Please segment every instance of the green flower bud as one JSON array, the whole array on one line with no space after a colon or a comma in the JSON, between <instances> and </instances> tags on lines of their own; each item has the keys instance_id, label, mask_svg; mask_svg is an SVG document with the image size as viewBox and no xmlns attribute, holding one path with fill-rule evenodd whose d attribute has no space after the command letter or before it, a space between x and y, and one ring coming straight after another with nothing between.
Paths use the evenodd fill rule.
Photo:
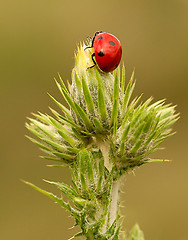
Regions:
<instances>
[{"instance_id":1,"label":"green flower bud","mask_svg":"<svg viewBox=\"0 0 188 240\"><path fill-rule=\"evenodd\" d=\"M62 113L59 113L52 109L53 117L41 113L33 115L36 119L29 118L30 122L25 125L39 140L27 137L50 156L44 158L67 164L71 169L73 187L67 185L59 182L45 181L50 184L54 185L72 201L71 205L53 194L41 189L31 183L25 182L30 186L49 197L69 211L71 215L75 217L76 224L81 226L81 232L74 236L84 236L88 239L119 239L120 229L121 225L119 219L119 181L120 176L136 167L149 162L159 162L165 160L155 159L149 159L149 154L157 150L159 145L167 138L173 134L171 127L178 119L178 114L175 114L175 107L170 105L165 105L164 99L151 104L152 97L142 103L140 101L141 96L131 99L135 85L134 72L125 89L125 69L124 64L121 71L119 66L114 72L106 73L100 70L97 65L91 68L93 64L91 56L93 50L89 48L88 49L85 43L79 45L75 54L75 66L72 72L72 82L67 88L59 75L59 82L55 81L62 95L70 107L67 108L54 98L50 96L57 106L61 109ZM137 224L130 232L129 239L136 239L143 240L144 236Z\"/></svg>"},{"instance_id":2,"label":"green flower bud","mask_svg":"<svg viewBox=\"0 0 188 240\"><path fill-rule=\"evenodd\" d=\"M135 87L134 72L125 89L125 71L124 64L120 75L120 66L112 73L106 73L100 70L97 65L92 68L89 68L93 65L91 55L93 50L87 48L85 43L79 45L75 57L75 66L72 72L72 83L69 87L69 91L60 77L61 86L57 81L57 86L70 107L70 110L66 108L60 103L52 97L53 101L59 106L64 113L64 117L52 109L53 114L55 115L56 119L47 115L41 114L35 114L36 120L30 119L31 123L27 125L28 129L42 141L42 143L30 138L34 142L40 147L51 155L50 159L55 159L72 165L72 163L80 149L84 146L92 151L91 147L100 149L105 156L105 154L101 146L101 142L106 142L105 146L109 145L105 159L105 166L109 171L114 166L117 170L119 175L128 170L147 162L153 161L147 156L152 152L157 150L159 145L163 140L172 135L170 126L177 121L178 117L174 110L174 106L165 105L163 100L151 104L151 98L140 104L140 97L136 98L131 101L131 96Z\"/></svg>"}]
</instances>

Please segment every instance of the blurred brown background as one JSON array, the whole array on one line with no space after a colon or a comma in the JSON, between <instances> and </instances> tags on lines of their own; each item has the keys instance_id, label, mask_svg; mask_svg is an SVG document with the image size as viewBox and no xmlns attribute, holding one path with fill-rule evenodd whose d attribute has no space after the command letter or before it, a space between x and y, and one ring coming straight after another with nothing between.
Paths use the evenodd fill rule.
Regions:
<instances>
[{"instance_id":1,"label":"blurred brown background","mask_svg":"<svg viewBox=\"0 0 188 240\"><path fill-rule=\"evenodd\" d=\"M181 113L181 118L173 128L178 133L164 143L165 150L156 153L155 157L174 160L170 163L148 165L136 170L136 176L131 174L126 177L125 183L122 189L124 193L122 197L125 206L122 210L125 216L124 228L130 229L137 221L145 233L146 240L187 240L188 210L188 145L187 141L188 119L187 97L188 85L188 0L127 0L105 1L97 0L93 1L37 0L9 0L1 1L0 8L0 122L1 149L0 154L0 240L38 240L67 239L73 235L76 230L68 230L73 224L73 219L68 217L68 213L41 194L23 184L20 179L28 180L46 189L56 192L56 190L43 183L42 179L56 180L70 183L70 176L68 170L56 168L47 168L45 165L50 163L39 158L41 151L23 136L28 133L24 126L27 116L31 116L30 113L39 111L49 113L48 106L56 107L45 93L49 92L60 100L61 98L53 79L59 71L64 79L70 79L71 70L74 64L74 53L77 42L84 40L98 30L106 31L114 34L120 39L123 47L123 60L126 64L127 80L135 67L137 83L135 94L145 93L143 99L153 96L155 100L166 98L168 102L178 105L177 111Z\"/></svg>"}]
</instances>

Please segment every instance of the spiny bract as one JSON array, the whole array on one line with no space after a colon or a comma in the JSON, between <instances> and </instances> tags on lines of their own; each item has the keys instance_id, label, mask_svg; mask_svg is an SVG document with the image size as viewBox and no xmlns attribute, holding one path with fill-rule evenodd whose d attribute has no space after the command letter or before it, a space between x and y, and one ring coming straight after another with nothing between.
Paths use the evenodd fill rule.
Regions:
<instances>
[{"instance_id":1,"label":"spiny bract","mask_svg":"<svg viewBox=\"0 0 188 240\"><path fill-rule=\"evenodd\" d=\"M30 122L25 125L39 140L29 137L29 139L35 143L44 151L48 154L45 158L65 164L70 167L72 176L72 187L60 182L45 181L57 187L71 200L71 204L64 201L62 197L58 197L51 193L41 189L33 184L25 182L40 192L46 195L65 208L75 219L76 225L80 225L81 231L74 236L85 236L87 240L91 239L106 240L115 240L119 239L121 224L119 210L119 179L121 175L145 163L161 161L148 158L149 154L156 150L163 140L172 135L171 126L177 121L178 116L175 112L174 107L169 104L165 106L164 99L151 104L152 97L142 103L140 101L141 96L131 99L135 85L134 72L125 89L125 69L124 64L121 71L119 66L113 73L104 73L96 66L91 69L87 68L92 65L91 55L93 50L84 51L86 44L80 44L75 55L75 66L72 72L72 83L66 87L60 76L57 85L63 97L69 105L69 109L63 105L53 97L51 97L63 113L59 113L51 108L54 117L42 113L34 114L35 119L29 118ZM130 240L144 240L144 236L137 224L131 231L128 238Z\"/></svg>"},{"instance_id":2,"label":"spiny bract","mask_svg":"<svg viewBox=\"0 0 188 240\"><path fill-rule=\"evenodd\" d=\"M164 104L164 99L151 104L152 97L140 104L141 96L137 97L131 101L131 96L135 86L134 71L125 89L125 69L124 64L121 72L119 67L112 73L105 73L96 67L89 69L87 68L92 64L91 55L91 50L84 51L86 44L80 44L75 55L75 66L72 72L72 84L66 87L59 75L59 82L56 81L58 88L70 107L70 110L61 104L61 103L51 96L52 100L59 106L63 113L61 114L52 109L51 110L55 117L39 113L33 115L38 119L30 119L30 123L26 125L31 132L41 140L39 141L28 137L42 149L50 155L45 158L69 164L73 163L80 149L85 148L89 150L96 149L99 141L106 141L110 143L109 155L111 159L113 158L114 163L119 175L128 170L147 162L153 161L147 156L151 153L156 150L163 140L173 134L170 127L177 121L178 114L175 114L174 106Z\"/></svg>"}]
</instances>

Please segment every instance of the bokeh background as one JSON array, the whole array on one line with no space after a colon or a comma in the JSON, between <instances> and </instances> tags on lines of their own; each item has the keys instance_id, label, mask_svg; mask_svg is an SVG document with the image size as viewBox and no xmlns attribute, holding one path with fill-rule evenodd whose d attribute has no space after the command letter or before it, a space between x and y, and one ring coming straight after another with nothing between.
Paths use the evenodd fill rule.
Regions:
<instances>
[{"instance_id":1,"label":"bokeh background","mask_svg":"<svg viewBox=\"0 0 188 240\"><path fill-rule=\"evenodd\" d=\"M125 216L124 227L128 230L138 221L145 234L146 240L187 240L188 208L188 144L187 140L188 126L188 110L187 106L188 76L188 0L109 0L81 1L55 0L51 1L45 0L0 0L0 137L0 232L0 240L36 240L69 239L78 229L69 229L73 224L73 219L62 209L44 196L23 184L20 179L28 180L43 188L56 192L55 189L43 183L42 179L56 180L70 183L70 175L67 169L45 167L50 163L39 158L40 152L37 147L26 139L24 135L29 134L24 126L27 116L31 116L31 112L49 112L48 105L56 108L46 93L49 92L63 102L53 79L59 72L65 80L70 79L72 69L74 65L74 53L77 42L84 40L98 30L106 31L114 34L121 40L123 51L123 60L126 66L128 80L133 69L135 68L137 83L134 96L144 92L144 100L152 95L156 101L165 97L168 103L177 104L177 111L181 113L181 119L175 124L174 129L178 133L163 144L165 150L155 153L155 157L174 160L170 163L147 165L136 170L136 175L131 174L127 176L122 187L123 192L122 197L125 207L121 210Z\"/></svg>"}]
</instances>

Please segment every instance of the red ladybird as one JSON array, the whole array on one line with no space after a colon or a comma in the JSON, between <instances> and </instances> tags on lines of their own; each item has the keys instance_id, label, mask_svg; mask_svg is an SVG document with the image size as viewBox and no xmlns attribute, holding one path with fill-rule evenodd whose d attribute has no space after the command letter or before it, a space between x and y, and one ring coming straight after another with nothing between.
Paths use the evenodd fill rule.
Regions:
<instances>
[{"instance_id":1,"label":"red ladybird","mask_svg":"<svg viewBox=\"0 0 188 240\"><path fill-rule=\"evenodd\" d=\"M92 55L92 59L94 63L95 64L89 68L91 68L95 66L97 62L97 64L102 71L106 72L110 72L117 68L120 62L122 54L122 49L120 41L113 35L109 33L103 32L96 32L94 36L92 41L92 45L90 47L86 47L86 48L90 48L94 47L94 52ZM95 61L94 59L95 56Z\"/></svg>"}]
</instances>

